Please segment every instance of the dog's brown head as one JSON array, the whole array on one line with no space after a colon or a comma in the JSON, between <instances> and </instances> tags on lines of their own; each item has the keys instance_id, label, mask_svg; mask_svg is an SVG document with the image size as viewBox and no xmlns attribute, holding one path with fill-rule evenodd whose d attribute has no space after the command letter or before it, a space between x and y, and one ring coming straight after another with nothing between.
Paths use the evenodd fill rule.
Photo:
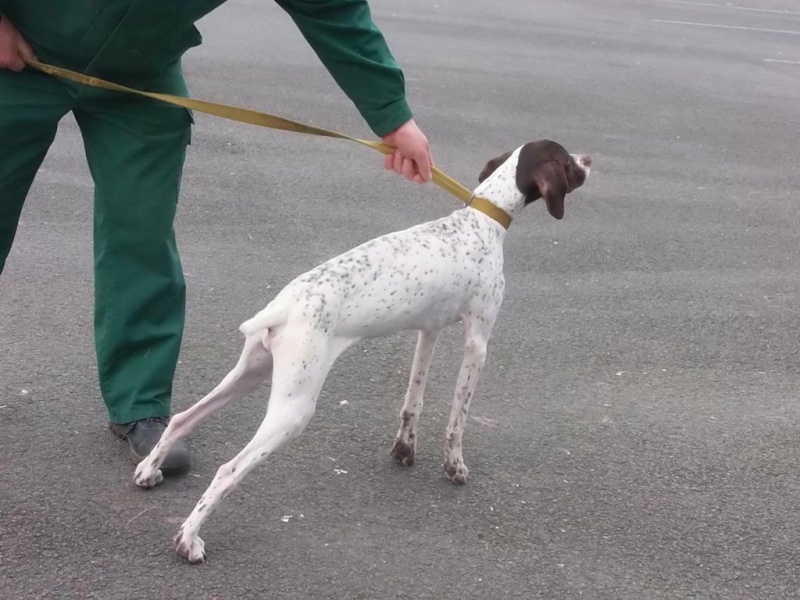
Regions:
<instances>
[{"instance_id":1,"label":"dog's brown head","mask_svg":"<svg viewBox=\"0 0 800 600\"><path fill-rule=\"evenodd\" d=\"M516 168L516 186L525 197L525 205L544 197L549 213L557 219L563 218L565 196L582 185L588 176L591 165L591 158L587 155L571 155L558 143L548 140L541 140L523 145L519 150ZM515 152L508 152L489 161L478 176L481 183L487 178Z\"/></svg>"}]
</instances>

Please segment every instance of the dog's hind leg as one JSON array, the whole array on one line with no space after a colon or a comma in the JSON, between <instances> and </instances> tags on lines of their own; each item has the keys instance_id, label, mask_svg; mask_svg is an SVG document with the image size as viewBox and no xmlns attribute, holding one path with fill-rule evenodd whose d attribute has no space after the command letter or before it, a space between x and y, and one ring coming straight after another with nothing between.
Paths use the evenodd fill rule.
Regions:
<instances>
[{"instance_id":1,"label":"dog's hind leg","mask_svg":"<svg viewBox=\"0 0 800 600\"><path fill-rule=\"evenodd\" d=\"M304 331L280 336L274 340L273 350L275 365L272 388L266 416L254 437L238 455L218 469L216 476L190 515L182 525L175 539L177 553L193 563L201 562L205 555L203 542L198 535L201 526L220 501L230 493L254 467L263 462L272 454L299 436L314 414L316 401L328 371L336 359L355 340L329 339L323 331L309 328Z\"/></svg>"},{"instance_id":2,"label":"dog's hind leg","mask_svg":"<svg viewBox=\"0 0 800 600\"><path fill-rule=\"evenodd\" d=\"M417 433L420 414L423 406L423 397L429 369L440 331L433 332L420 330L418 334L418 339L411 372L409 384L400 414L400 426L390 453L394 460L406 466L413 466L415 458Z\"/></svg>"},{"instance_id":3,"label":"dog's hind leg","mask_svg":"<svg viewBox=\"0 0 800 600\"><path fill-rule=\"evenodd\" d=\"M272 355L269 346L268 330L264 330L263 334L252 335L247 338L241 355L237 364L213 390L189 409L175 415L170 421L160 440L149 454L140 462L135 471L134 480L137 485L144 488L151 488L163 479L159 467L175 442L186 436L196 425L231 401L242 397L253 391L272 371Z\"/></svg>"}]
</instances>

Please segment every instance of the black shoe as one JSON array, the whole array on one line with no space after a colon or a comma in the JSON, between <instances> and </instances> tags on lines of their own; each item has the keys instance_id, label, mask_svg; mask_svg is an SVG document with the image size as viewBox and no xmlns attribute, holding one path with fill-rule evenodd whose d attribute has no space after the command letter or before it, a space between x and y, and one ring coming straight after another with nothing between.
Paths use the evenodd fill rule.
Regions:
<instances>
[{"instance_id":1,"label":"black shoe","mask_svg":"<svg viewBox=\"0 0 800 600\"><path fill-rule=\"evenodd\" d=\"M109 423L110 429L119 439L127 441L130 454L136 464L147 456L161 437L168 423L168 418L162 417L154 417L123 424ZM173 446L160 467L163 475L168 476L183 474L190 469L190 454L188 448L183 440L179 440Z\"/></svg>"}]
</instances>

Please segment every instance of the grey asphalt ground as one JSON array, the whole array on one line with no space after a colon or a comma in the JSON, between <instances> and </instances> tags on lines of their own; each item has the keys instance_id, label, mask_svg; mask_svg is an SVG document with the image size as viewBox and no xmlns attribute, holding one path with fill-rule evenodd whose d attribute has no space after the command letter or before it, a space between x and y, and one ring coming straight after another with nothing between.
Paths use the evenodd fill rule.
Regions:
<instances>
[{"instance_id":1,"label":"grey asphalt ground","mask_svg":"<svg viewBox=\"0 0 800 600\"><path fill-rule=\"evenodd\" d=\"M0 290L0 598L195 599L779 599L800 597L800 242L798 143L800 136L800 8L795 0L683 1L379 0L374 14L404 68L417 118L433 142L437 164L470 185L488 157L544 136L594 157L594 172L585 187L569 197L565 220L556 223L537 202L514 223L507 239L507 295L464 440L469 484L456 488L441 475L442 438L459 359L460 332L454 327L441 342L429 382L417 466L400 469L388 457L414 346L412 333L367 342L343 356L326 383L315 419L299 441L249 477L216 512L202 533L210 556L203 566L184 565L172 552L171 538L221 464L246 444L263 416L267 388L224 411L192 435L195 465L190 475L145 493L134 486L124 449L108 432L96 382L92 340L91 185L75 123L67 118L31 193ZM355 145L259 129L198 115L177 226L190 289L187 334L175 385L175 409L186 408L212 388L234 363L242 343L237 328L291 278L330 256L377 235L446 214L459 203L433 186L416 186L382 170L378 153ZM271 1L233 0L199 24L207 43L187 55L185 66L194 96L252 107L367 137L370 133L284 14Z\"/></svg>"}]
</instances>

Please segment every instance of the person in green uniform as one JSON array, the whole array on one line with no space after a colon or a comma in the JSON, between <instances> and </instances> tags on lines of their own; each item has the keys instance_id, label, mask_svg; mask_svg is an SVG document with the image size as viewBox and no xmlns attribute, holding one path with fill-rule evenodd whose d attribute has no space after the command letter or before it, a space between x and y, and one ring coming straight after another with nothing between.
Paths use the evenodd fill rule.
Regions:
<instances>
[{"instance_id":1,"label":"person in green uniform","mask_svg":"<svg viewBox=\"0 0 800 600\"><path fill-rule=\"evenodd\" d=\"M60 119L71 110L80 129L94 186L95 343L100 387L113 433L127 442L135 461L142 459L159 439L169 417L172 386L184 326L185 285L173 227L184 160L192 122L190 112L145 98L80 86L24 67L31 58L145 90L187 95L180 60L185 51L202 42L194 23L225 0L59 0L0 0L0 274L8 257L26 195L52 141ZM403 74L374 23L366 0L275 0L286 10L339 86L353 102L375 134L397 151L385 157L383 166L420 183L430 180L432 159L428 140L415 123L406 98ZM189 450L183 445L173 451L162 468L165 475L184 473L190 466Z\"/></svg>"}]
</instances>

